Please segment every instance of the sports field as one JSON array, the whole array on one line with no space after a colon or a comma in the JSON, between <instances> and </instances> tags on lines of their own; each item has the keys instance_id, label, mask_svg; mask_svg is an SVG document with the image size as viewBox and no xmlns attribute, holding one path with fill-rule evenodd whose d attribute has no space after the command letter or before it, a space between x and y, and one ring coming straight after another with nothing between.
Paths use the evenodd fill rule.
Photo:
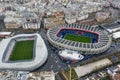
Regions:
<instances>
[{"instance_id":1,"label":"sports field","mask_svg":"<svg viewBox=\"0 0 120 80\"><path fill-rule=\"evenodd\" d=\"M66 34L64 38L65 39L73 41L86 43L91 43L92 42L92 38L83 36L79 36L72 34Z\"/></svg>"},{"instance_id":2,"label":"sports field","mask_svg":"<svg viewBox=\"0 0 120 80\"><path fill-rule=\"evenodd\" d=\"M29 60L33 58L33 52L34 40L26 40L28 41L24 41L16 42L12 53L10 57L10 61L23 60Z\"/></svg>"}]
</instances>

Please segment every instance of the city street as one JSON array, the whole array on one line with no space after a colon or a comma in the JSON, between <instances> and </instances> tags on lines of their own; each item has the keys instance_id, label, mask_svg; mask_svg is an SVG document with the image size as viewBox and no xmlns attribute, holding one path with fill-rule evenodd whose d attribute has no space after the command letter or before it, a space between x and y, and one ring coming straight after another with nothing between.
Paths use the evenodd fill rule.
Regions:
<instances>
[{"instance_id":1,"label":"city street","mask_svg":"<svg viewBox=\"0 0 120 80\"><path fill-rule=\"evenodd\" d=\"M5 29L4 18L4 16L0 16L0 31L4 31Z\"/></svg>"},{"instance_id":2,"label":"city street","mask_svg":"<svg viewBox=\"0 0 120 80\"><path fill-rule=\"evenodd\" d=\"M44 66L37 69L39 71L40 69L40 71L44 70L42 71L47 70L48 71L49 70L53 70L54 72L58 72L62 69L66 69L69 68L67 64L63 63L60 59L58 55L58 50L54 49L53 48L49 43L48 43L46 34L44 29L42 28L40 31L40 33L44 40L46 44L48 51L48 59L44 65L42 65ZM52 49L51 50L51 48L52 48Z\"/></svg>"}]
</instances>

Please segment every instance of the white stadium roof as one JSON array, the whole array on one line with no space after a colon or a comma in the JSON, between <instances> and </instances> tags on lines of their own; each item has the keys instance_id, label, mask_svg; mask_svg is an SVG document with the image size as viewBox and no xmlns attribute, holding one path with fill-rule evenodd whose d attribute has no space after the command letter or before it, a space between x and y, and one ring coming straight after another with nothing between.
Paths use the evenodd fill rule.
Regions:
<instances>
[{"instance_id":1,"label":"white stadium roof","mask_svg":"<svg viewBox=\"0 0 120 80\"><path fill-rule=\"evenodd\" d=\"M76 60L82 60L84 57L79 53L78 52L78 51L65 50L63 50L59 52L59 55L65 58L70 58Z\"/></svg>"},{"instance_id":2,"label":"white stadium roof","mask_svg":"<svg viewBox=\"0 0 120 80\"><path fill-rule=\"evenodd\" d=\"M113 33L113 38L116 39L120 38L120 31L118 32Z\"/></svg>"},{"instance_id":3,"label":"white stadium roof","mask_svg":"<svg viewBox=\"0 0 120 80\"><path fill-rule=\"evenodd\" d=\"M118 30L120 30L120 27L112 29L107 29L110 33L115 32Z\"/></svg>"},{"instance_id":4,"label":"white stadium roof","mask_svg":"<svg viewBox=\"0 0 120 80\"><path fill-rule=\"evenodd\" d=\"M7 39L3 39L0 44L0 69L6 69L21 70L33 70L39 67L44 64L44 63L47 59L48 54L47 49L44 42L42 38L39 34L35 33L37 34L23 34L17 35L13 37ZM37 36L36 43L36 45L34 49L35 49L35 56L33 60L27 61L22 61L20 62L21 61L13 62L7 62L3 61L3 56L5 55L5 51L8 46L9 43L11 39L19 37L30 37L31 36Z\"/></svg>"},{"instance_id":5,"label":"white stadium roof","mask_svg":"<svg viewBox=\"0 0 120 80\"><path fill-rule=\"evenodd\" d=\"M10 32L0 32L0 35L10 35L12 33Z\"/></svg>"}]
</instances>

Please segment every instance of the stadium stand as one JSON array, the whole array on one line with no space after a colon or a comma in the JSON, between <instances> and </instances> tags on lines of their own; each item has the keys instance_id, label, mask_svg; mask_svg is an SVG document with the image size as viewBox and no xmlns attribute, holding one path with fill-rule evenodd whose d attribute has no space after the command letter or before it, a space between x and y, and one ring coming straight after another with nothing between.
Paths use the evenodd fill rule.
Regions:
<instances>
[{"instance_id":1,"label":"stadium stand","mask_svg":"<svg viewBox=\"0 0 120 80\"><path fill-rule=\"evenodd\" d=\"M65 24L67 25L56 26L52 28L51 28L48 30L47 35L49 42L54 45L54 46L59 48L62 49L67 49L80 51L86 54L96 54L101 53L105 51L110 47L112 39L110 35L104 30L98 27L92 27L88 25L82 24ZM75 41L69 40L64 38L66 34L69 34L67 33L79 36L84 36L92 38L92 42L91 43L87 43Z\"/></svg>"},{"instance_id":2,"label":"stadium stand","mask_svg":"<svg viewBox=\"0 0 120 80\"><path fill-rule=\"evenodd\" d=\"M42 38L39 34L35 33L36 34L21 34L5 39L3 39L0 43L0 48L1 46L0 51L0 69L5 69L20 70L27 70L31 71L41 66L46 62L48 55L47 49L45 44ZM35 41L33 48L34 46L33 50L34 48L33 53L34 55L32 59L30 60L22 60L14 61L10 61L9 58L12 53L12 51L14 47L16 41L24 41L27 40L34 40L34 43Z\"/></svg>"}]
</instances>

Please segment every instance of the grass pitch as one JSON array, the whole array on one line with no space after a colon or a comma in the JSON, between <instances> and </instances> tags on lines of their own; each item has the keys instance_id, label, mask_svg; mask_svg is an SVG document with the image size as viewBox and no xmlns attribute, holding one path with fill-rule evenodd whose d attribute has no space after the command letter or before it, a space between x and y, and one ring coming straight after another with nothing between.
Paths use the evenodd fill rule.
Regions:
<instances>
[{"instance_id":1,"label":"grass pitch","mask_svg":"<svg viewBox=\"0 0 120 80\"><path fill-rule=\"evenodd\" d=\"M91 43L92 42L92 38L83 36L79 36L72 34L66 34L64 38L65 39L73 41L86 43Z\"/></svg>"},{"instance_id":2,"label":"grass pitch","mask_svg":"<svg viewBox=\"0 0 120 80\"><path fill-rule=\"evenodd\" d=\"M26 40L28 41L24 41L16 42L12 53L10 57L10 61L24 60L29 60L33 58L33 52L34 40Z\"/></svg>"}]
</instances>

